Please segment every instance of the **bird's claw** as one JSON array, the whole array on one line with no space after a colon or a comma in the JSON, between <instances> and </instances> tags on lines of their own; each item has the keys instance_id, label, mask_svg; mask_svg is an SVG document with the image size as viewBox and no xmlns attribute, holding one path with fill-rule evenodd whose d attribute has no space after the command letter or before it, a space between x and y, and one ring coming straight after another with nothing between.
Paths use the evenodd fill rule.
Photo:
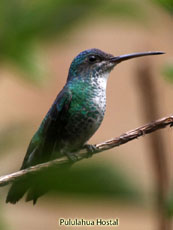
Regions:
<instances>
[{"instance_id":1,"label":"bird's claw","mask_svg":"<svg viewBox=\"0 0 173 230\"><path fill-rule=\"evenodd\" d=\"M69 160L71 164L72 163L76 163L74 162L78 161L78 157L77 154L71 153L65 153L65 154Z\"/></svg>"},{"instance_id":2,"label":"bird's claw","mask_svg":"<svg viewBox=\"0 0 173 230\"><path fill-rule=\"evenodd\" d=\"M84 146L87 150L87 155L88 159L90 157L92 157L92 156L97 150L96 146L95 145L85 144Z\"/></svg>"}]
</instances>

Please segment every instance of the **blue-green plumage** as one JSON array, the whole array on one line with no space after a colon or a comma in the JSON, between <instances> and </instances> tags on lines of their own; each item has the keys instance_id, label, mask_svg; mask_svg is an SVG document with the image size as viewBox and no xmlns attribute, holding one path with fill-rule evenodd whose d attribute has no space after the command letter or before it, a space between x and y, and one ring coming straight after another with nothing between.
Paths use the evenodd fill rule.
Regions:
<instances>
[{"instance_id":1,"label":"blue-green plumage","mask_svg":"<svg viewBox=\"0 0 173 230\"><path fill-rule=\"evenodd\" d=\"M73 61L70 67L67 81L64 87L57 97L41 124L38 130L33 137L30 143L21 168L22 169L60 157L63 155L67 155L71 159L73 152L77 150L83 146L96 131L99 127L103 119L106 107L106 86L108 77L110 72L116 64L120 63L121 61L136 57L155 54L160 54L159 52L141 53L116 57L97 49L90 49L79 54ZM36 185L26 185L21 188L20 182L15 182L10 189L7 198L6 202L16 203L24 194L29 188L29 191L26 199L31 200L35 203L38 197L41 195L37 189Z\"/></svg>"}]
</instances>

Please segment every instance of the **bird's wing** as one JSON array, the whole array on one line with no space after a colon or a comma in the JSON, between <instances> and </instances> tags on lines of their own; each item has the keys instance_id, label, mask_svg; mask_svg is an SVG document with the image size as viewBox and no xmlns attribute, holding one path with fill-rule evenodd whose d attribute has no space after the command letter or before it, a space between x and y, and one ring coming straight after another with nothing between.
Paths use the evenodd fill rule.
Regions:
<instances>
[{"instance_id":1,"label":"bird's wing","mask_svg":"<svg viewBox=\"0 0 173 230\"><path fill-rule=\"evenodd\" d=\"M61 134L61 131L65 124L65 115L68 110L69 109L72 98L72 94L70 90L68 89L63 89L59 94L41 124L40 127L33 137L30 143L25 157L22 165L21 169L44 162L48 161L50 158L51 153L55 143L58 138Z\"/></svg>"},{"instance_id":2,"label":"bird's wing","mask_svg":"<svg viewBox=\"0 0 173 230\"><path fill-rule=\"evenodd\" d=\"M40 127L36 133L33 137L30 143L25 157L22 165L21 169L34 165L50 160L52 148L53 150L54 143L60 134L63 127L63 124L65 121L64 117L68 110L72 99L72 94L70 90L64 88L57 97L54 103L51 108L47 114ZM15 181L12 185L8 193L6 200L7 204L9 202L15 204L18 200L22 198L26 191L29 189L26 201L33 200L34 205L38 197L45 193L45 192L38 189L37 184L28 184L26 178L22 181Z\"/></svg>"}]
</instances>

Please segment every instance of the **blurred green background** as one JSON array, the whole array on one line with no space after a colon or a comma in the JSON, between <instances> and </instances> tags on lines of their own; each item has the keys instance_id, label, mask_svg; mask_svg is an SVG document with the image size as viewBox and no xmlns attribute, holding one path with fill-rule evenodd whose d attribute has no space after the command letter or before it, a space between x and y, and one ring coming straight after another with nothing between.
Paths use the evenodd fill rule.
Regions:
<instances>
[{"instance_id":1,"label":"blurred green background","mask_svg":"<svg viewBox=\"0 0 173 230\"><path fill-rule=\"evenodd\" d=\"M149 61L153 79L158 94L156 103L159 109L159 117L165 116L172 113L173 103L171 99L173 95L172 87L173 77L173 48L172 44L173 36L172 28L173 6L172 0L146 0L142 1L132 0L40 0L36 1L12 0L0 0L0 104L1 108L0 119L0 176L18 170L24 157L27 146L30 140L57 94L65 83L71 61L81 51L90 48L98 48L115 55L150 50L158 50L165 51L166 55L141 60L131 61L118 66L111 74L107 89L108 102L106 115L103 124L91 140L90 143L98 143L144 124L146 120L141 112L143 105L139 95L140 90L135 77L136 73L136 66L142 66ZM59 217L93 219L98 217L107 218L120 218L120 223L119 229L147 230L154 229L157 221L155 214L155 196L156 192L154 172L150 157L152 150L148 144L149 136L127 144L123 146L78 163L71 168L67 173L61 176L54 185L54 192L50 193L39 199L35 207L23 200L14 206L4 204L7 188L0 189L0 229L28 229L32 230L45 229L59 229L57 224ZM171 131L166 129L162 131L165 142L164 151L169 166L172 167L172 145L171 141L172 135ZM173 215L173 207L170 190L166 205L169 216ZM173 178L171 172L169 178Z\"/></svg>"}]
</instances>

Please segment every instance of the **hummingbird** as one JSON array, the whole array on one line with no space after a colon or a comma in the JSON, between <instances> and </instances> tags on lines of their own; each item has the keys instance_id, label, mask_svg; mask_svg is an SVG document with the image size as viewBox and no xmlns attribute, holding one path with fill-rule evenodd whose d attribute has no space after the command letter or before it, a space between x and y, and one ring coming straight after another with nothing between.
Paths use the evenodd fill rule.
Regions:
<instances>
[{"instance_id":1,"label":"hummingbird","mask_svg":"<svg viewBox=\"0 0 173 230\"><path fill-rule=\"evenodd\" d=\"M37 164L43 163L66 155L72 163L75 161L75 152L85 146L91 154L95 146L86 144L87 142L100 126L105 114L106 106L106 91L107 81L110 73L116 65L124 61L134 58L151 55L157 55L165 53L156 51L127 54L119 56L114 56L95 48L86 50L75 57L70 66L66 84L60 92L46 115L37 131L31 140L21 167L21 170ZM34 185L21 186L20 181L14 181L7 195L6 202L14 204L21 199L27 191L26 201L33 200L34 205L40 195Z\"/></svg>"}]
</instances>

